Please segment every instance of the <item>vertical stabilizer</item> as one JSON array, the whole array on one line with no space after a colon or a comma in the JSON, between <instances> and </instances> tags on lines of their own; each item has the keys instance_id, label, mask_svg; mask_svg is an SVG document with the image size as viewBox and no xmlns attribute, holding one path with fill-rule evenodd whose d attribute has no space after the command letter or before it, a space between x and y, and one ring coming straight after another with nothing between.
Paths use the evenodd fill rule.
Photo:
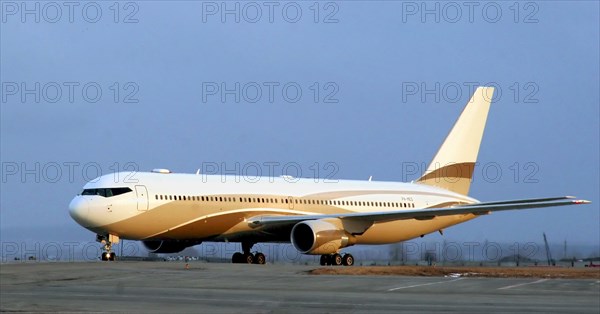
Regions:
<instances>
[{"instance_id":1,"label":"vertical stabilizer","mask_svg":"<svg viewBox=\"0 0 600 314\"><path fill-rule=\"evenodd\" d=\"M473 173L491 102L494 91L494 87L478 87L430 164L427 170L416 182L446 189L464 195L468 194Z\"/></svg>"}]
</instances>

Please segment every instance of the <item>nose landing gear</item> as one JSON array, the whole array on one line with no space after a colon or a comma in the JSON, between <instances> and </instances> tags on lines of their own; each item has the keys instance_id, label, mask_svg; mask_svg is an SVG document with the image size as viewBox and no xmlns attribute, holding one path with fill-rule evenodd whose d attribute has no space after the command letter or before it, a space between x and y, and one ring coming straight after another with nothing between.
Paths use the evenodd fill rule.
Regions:
<instances>
[{"instance_id":1,"label":"nose landing gear","mask_svg":"<svg viewBox=\"0 0 600 314\"><path fill-rule=\"evenodd\" d=\"M115 261L116 257L116 255L112 250L112 244L114 243L118 243L119 239L118 236L112 235L101 235L97 234L96 241L101 243L105 246L103 247L104 251L99 258L103 261Z\"/></svg>"}]
</instances>

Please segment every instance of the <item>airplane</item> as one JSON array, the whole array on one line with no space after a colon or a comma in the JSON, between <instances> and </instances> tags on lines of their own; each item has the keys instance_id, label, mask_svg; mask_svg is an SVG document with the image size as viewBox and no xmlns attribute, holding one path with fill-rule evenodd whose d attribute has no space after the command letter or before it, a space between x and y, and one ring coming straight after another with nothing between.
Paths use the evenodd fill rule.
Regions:
<instances>
[{"instance_id":1,"label":"airplane","mask_svg":"<svg viewBox=\"0 0 600 314\"><path fill-rule=\"evenodd\" d=\"M74 197L69 206L70 216L79 224L97 234L96 240L103 244L102 260L111 261L117 258L111 247L121 239L140 240L151 253L175 253L205 241L222 242L241 242L242 252L233 253L232 263L266 264L266 256L260 252L251 253L255 243L291 243L301 254L320 255L320 265L354 265L354 257L350 254L340 254L342 249L353 245L397 243L442 230L451 226L497 211L583 204L591 202L567 196L484 202L468 196L473 173L494 91L494 87L478 87L425 172L419 179L412 183L344 180L328 183L311 179L280 177L261 180L240 180L230 176L174 173L166 169L156 169L151 172L119 172L102 176L87 183L80 194Z\"/></svg>"}]
</instances>

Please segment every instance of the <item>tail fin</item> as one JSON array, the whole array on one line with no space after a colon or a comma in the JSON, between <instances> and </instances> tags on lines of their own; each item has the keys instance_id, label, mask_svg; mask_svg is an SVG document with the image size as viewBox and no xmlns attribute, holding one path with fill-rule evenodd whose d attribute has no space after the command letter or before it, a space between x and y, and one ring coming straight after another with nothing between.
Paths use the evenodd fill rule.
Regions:
<instances>
[{"instance_id":1,"label":"tail fin","mask_svg":"<svg viewBox=\"0 0 600 314\"><path fill-rule=\"evenodd\" d=\"M494 87L478 87L437 153L431 162L427 170L422 177L417 180L418 183L439 187L464 195L468 195L473 172L485 126L488 113L491 101L494 91Z\"/></svg>"}]
</instances>

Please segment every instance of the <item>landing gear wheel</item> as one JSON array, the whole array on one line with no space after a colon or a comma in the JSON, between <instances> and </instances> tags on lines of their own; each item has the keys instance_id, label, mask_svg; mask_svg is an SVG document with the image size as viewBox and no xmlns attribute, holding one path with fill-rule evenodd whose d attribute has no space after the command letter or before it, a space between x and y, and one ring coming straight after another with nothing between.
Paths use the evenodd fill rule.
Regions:
<instances>
[{"instance_id":1,"label":"landing gear wheel","mask_svg":"<svg viewBox=\"0 0 600 314\"><path fill-rule=\"evenodd\" d=\"M321 266L325 266L330 264L330 260L329 255L321 255L320 260L320 264Z\"/></svg>"},{"instance_id":2,"label":"landing gear wheel","mask_svg":"<svg viewBox=\"0 0 600 314\"><path fill-rule=\"evenodd\" d=\"M234 253L232 257L232 263L255 264L266 264L266 258L264 254L260 252L253 254L251 252L252 246L256 243L250 242L242 242L242 252L244 253L238 252Z\"/></svg>"},{"instance_id":3,"label":"landing gear wheel","mask_svg":"<svg viewBox=\"0 0 600 314\"><path fill-rule=\"evenodd\" d=\"M113 243L108 240L112 237L108 234L100 235L102 234L97 234L96 237L96 241L102 243L104 247L103 246L104 253L103 251L100 257L101 261L115 261L116 257L116 255L112 250L112 245Z\"/></svg>"},{"instance_id":4,"label":"landing gear wheel","mask_svg":"<svg viewBox=\"0 0 600 314\"><path fill-rule=\"evenodd\" d=\"M342 259L342 264L345 266L353 266L354 264L354 259L352 255L350 254L345 254Z\"/></svg>"},{"instance_id":5,"label":"landing gear wheel","mask_svg":"<svg viewBox=\"0 0 600 314\"><path fill-rule=\"evenodd\" d=\"M259 252L254 255L254 263L262 265L266 263L266 258L264 254Z\"/></svg>"},{"instance_id":6,"label":"landing gear wheel","mask_svg":"<svg viewBox=\"0 0 600 314\"><path fill-rule=\"evenodd\" d=\"M242 263L253 264L255 259L253 254L249 253L244 253L243 256Z\"/></svg>"},{"instance_id":7,"label":"landing gear wheel","mask_svg":"<svg viewBox=\"0 0 600 314\"><path fill-rule=\"evenodd\" d=\"M335 266L339 266L342 265L342 256L340 254L336 253L331 256L331 264Z\"/></svg>"},{"instance_id":8,"label":"landing gear wheel","mask_svg":"<svg viewBox=\"0 0 600 314\"><path fill-rule=\"evenodd\" d=\"M101 256L101 260L104 261L115 261L116 259L116 254L113 252L103 252Z\"/></svg>"},{"instance_id":9,"label":"landing gear wheel","mask_svg":"<svg viewBox=\"0 0 600 314\"><path fill-rule=\"evenodd\" d=\"M232 259L232 263L241 263L243 259L243 257L242 253L238 252L237 252L233 254Z\"/></svg>"}]
</instances>

